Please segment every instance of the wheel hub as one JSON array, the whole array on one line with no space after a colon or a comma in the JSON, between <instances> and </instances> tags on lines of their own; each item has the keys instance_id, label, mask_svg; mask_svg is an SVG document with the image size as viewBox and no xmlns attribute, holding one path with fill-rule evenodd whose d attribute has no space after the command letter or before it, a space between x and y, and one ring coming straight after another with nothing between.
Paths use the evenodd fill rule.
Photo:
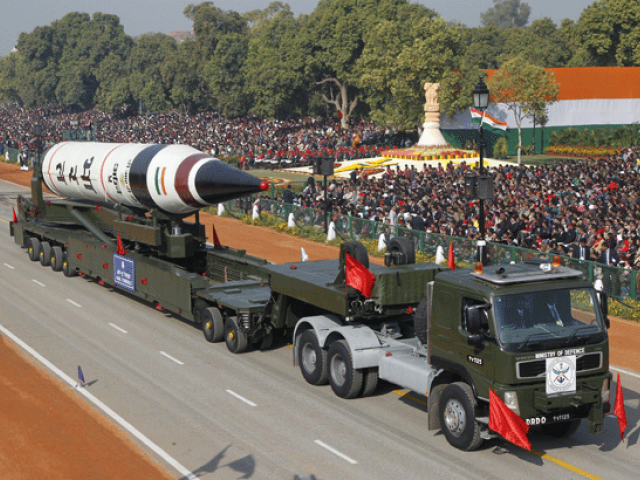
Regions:
<instances>
[{"instance_id":1,"label":"wheel hub","mask_svg":"<svg viewBox=\"0 0 640 480\"><path fill-rule=\"evenodd\" d=\"M315 371L317 359L315 350L308 344L305 344L302 349L302 362L305 369L309 372Z\"/></svg>"},{"instance_id":2,"label":"wheel hub","mask_svg":"<svg viewBox=\"0 0 640 480\"><path fill-rule=\"evenodd\" d=\"M444 417L447 429L455 436L459 437L465 429L466 425L466 416L464 408L460 402L454 399L450 399L447 403L445 408Z\"/></svg>"}]
</instances>

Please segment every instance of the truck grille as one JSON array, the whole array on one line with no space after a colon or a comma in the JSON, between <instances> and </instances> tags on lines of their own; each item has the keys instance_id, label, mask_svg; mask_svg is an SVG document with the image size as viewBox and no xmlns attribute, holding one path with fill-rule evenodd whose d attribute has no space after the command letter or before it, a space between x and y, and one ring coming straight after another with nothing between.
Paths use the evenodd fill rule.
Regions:
<instances>
[{"instance_id":1,"label":"truck grille","mask_svg":"<svg viewBox=\"0 0 640 480\"><path fill-rule=\"evenodd\" d=\"M545 375L546 367L546 360L543 359L528 361L518 362L516 366L517 374L517 378L521 379L541 377ZM576 363L577 371L580 372L588 371L598 369L602 367L602 352L594 352L577 357Z\"/></svg>"}]
</instances>

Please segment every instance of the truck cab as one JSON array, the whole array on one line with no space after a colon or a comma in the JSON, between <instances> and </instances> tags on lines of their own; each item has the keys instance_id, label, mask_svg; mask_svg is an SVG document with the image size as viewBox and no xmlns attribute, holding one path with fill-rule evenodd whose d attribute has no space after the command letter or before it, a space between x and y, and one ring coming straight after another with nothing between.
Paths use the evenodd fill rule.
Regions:
<instances>
[{"instance_id":1,"label":"truck cab","mask_svg":"<svg viewBox=\"0 0 640 480\"><path fill-rule=\"evenodd\" d=\"M546 263L526 263L517 265L440 272L432 285L428 297L430 312L428 335L429 357L432 367L442 372L433 380L429 394L430 428L443 428L449 442L465 450L478 446L482 436L487 437L489 390L493 390L513 412L525 420L528 425L541 427L544 432L557 437L574 432L582 418L588 418L590 433L601 432L604 413L609 410L610 381L606 308L591 284L579 271ZM466 429L460 427L461 421L467 425ZM444 410L440 416L432 414Z\"/></svg>"}]
</instances>

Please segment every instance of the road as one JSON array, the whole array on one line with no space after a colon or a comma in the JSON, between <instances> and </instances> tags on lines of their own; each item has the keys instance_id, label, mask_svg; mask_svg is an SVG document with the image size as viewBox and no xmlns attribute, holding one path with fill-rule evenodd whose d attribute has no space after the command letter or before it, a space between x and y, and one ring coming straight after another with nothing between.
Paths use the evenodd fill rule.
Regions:
<instances>
[{"instance_id":1,"label":"road","mask_svg":"<svg viewBox=\"0 0 640 480\"><path fill-rule=\"evenodd\" d=\"M7 222L0 225L0 323L73 379L81 364L89 391L201 480L250 478L279 480L314 475L320 480L343 479L494 479L587 478L620 479L636 478L640 465L640 448L638 444L640 409L640 375L623 375L628 424L625 444L620 441L616 418L606 417L604 434L589 435L585 421L572 437L557 441L534 432L529 435L535 452L530 453L501 440L489 441L478 452L462 453L450 447L441 433L427 431L425 398L382 383L373 397L346 401L335 396L329 387L311 387L292 365L292 349L283 341L269 351L232 355L223 344L208 344L196 327L113 289L102 286L84 277L67 278L33 261L10 239ZM22 188L0 180L0 218L10 220L12 199Z\"/></svg>"}]
</instances>

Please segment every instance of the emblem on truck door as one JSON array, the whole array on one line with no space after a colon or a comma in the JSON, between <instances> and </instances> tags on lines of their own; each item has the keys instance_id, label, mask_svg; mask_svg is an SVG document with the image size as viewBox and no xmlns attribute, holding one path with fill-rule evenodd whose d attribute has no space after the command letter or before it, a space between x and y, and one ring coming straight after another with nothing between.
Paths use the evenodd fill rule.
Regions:
<instances>
[{"instance_id":1,"label":"emblem on truck door","mask_svg":"<svg viewBox=\"0 0 640 480\"><path fill-rule=\"evenodd\" d=\"M574 392L576 389L576 355L568 356L546 359L546 393L549 394L569 392Z\"/></svg>"}]
</instances>

